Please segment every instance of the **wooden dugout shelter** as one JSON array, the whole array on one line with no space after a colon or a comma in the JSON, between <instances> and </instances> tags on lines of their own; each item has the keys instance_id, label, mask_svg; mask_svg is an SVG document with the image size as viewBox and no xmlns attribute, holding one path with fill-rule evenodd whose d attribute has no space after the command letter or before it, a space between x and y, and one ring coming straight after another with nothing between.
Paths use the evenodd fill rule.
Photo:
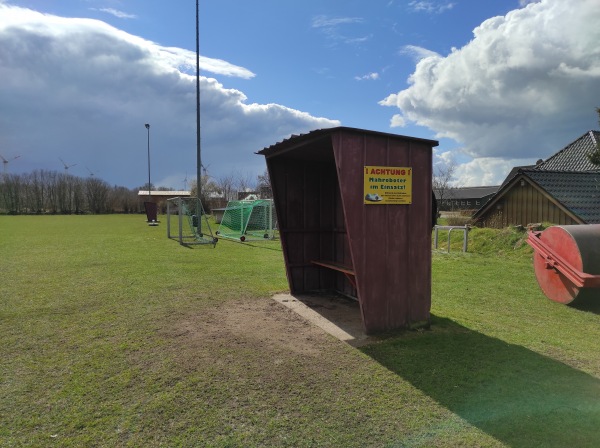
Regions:
<instances>
[{"instance_id":1,"label":"wooden dugout shelter","mask_svg":"<svg viewBox=\"0 0 600 448\"><path fill-rule=\"evenodd\" d=\"M430 318L431 284L432 147L437 146L437 141L344 127L317 130L290 138L259 151L265 157L272 187L290 291L294 294L325 290L335 290L358 298L365 332L371 333L428 324Z\"/></svg>"}]
</instances>

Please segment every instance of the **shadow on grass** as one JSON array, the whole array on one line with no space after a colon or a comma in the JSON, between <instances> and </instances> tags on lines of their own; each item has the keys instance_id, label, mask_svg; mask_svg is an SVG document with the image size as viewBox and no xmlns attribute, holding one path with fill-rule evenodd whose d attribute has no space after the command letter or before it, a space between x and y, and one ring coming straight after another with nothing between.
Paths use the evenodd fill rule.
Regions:
<instances>
[{"instance_id":1,"label":"shadow on grass","mask_svg":"<svg viewBox=\"0 0 600 448\"><path fill-rule=\"evenodd\" d=\"M391 339L361 348L363 352L386 367L471 424L509 446L518 447L533 447L600 446L600 380L555 360L516 345L509 344L463 327L450 320L433 317L433 330Z\"/></svg>"},{"instance_id":2,"label":"shadow on grass","mask_svg":"<svg viewBox=\"0 0 600 448\"><path fill-rule=\"evenodd\" d=\"M583 300L577 300L573 303L568 306L575 309L596 314L600 314L600 289L596 288L596 289L588 291L588 296Z\"/></svg>"}]
</instances>

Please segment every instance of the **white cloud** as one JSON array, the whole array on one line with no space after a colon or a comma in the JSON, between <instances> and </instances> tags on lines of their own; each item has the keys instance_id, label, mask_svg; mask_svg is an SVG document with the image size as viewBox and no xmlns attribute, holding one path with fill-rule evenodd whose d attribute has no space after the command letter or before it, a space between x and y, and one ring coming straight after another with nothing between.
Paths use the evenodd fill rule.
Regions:
<instances>
[{"instance_id":1,"label":"white cloud","mask_svg":"<svg viewBox=\"0 0 600 448\"><path fill-rule=\"evenodd\" d=\"M328 29L336 27L343 24L348 24L361 23L364 19L357 17L330 17L322 15L313 18L311 26L314 28L326 28Z\"/></svg>"},{"instance_id":2,"label":"white cloud","mask_svg":"<svg viewBox=\"0 0 600 448\"><path fill-rule=\"evenodd\" d=\"M434 168L438 167L439 168L445 168L456 165L455 157L453 151L446 151L442 152L438 146L437 148L433 148L433 164Z\"/></svg>"},{"instance_id":3,"label":"white cloud","mask_svg":"<svg viewBox=\"0 0 600 448\"><path fill-rule=\"evenodd\" d=\"M434 148L433 161L434 174L439 171L443 172L453 166L453 175L449 185L456 187L463 187L500 185L513 168L519 166L527 166L535 164L535 159L508 159L493 157L483 157L474 159L467 162L458 163L456 159L460 155L460 151L447 151L441 152L440 148Z\"/></svg>"},{"instance_id":4,"label":"white cloud","mask_svg":"<svg viewBox=\"0 0 600 448\"><path fill-rule=\"evenodd\" d=\"M113 45L122 50L129 49L128 57L134 57L136 61L144 58L153 65L158 65L168 71L183 69L191 70L192 66L195 74L196 57L195 52L179 48L164 47L155 43L119 30L101 21L90 19L78 19L66 18L40 13L27 9L11 6L3 6L0 10L0 31L9 44L14 44L15 36L20 35L28 39L49 39L48 46L64 42L66 50L70 50L75 53L93 44L96 39L99 45L109 46ZM255 76L250 70L232 64L222 60L200 56L200 70L220 75L239 77L248 79ZM69 39L80 36L84 40L78 47L78 43ZM98 50L108 52L108 47ZM77 53L72 56L82 56Z\"/></svg>"},{"instance_id":5,"label":"white cloud","mask_svg":"<svg viewBox=\"0 0 600 448\"><path fill-rule=\"evenodd\" d=\"M380 77L379 73L375 72L372 72L362 76L355 76L355 80L361 81L364 80L378 80Z\"/></svg>"},{"instance_id":6,"label":"white cloud","mask_svg":"<svg viewBox=\"0 0 600 448\"><path fill-rule=\"evenodd\" d=\"M0 4L0 146L12 154L19 154L20 172L35 169L63 169L58 157L78 165L68 171L87 177L86 166L109 182L134 187L147 181L146 151L147 133L143 123L150 123L150 142L153 182L173 176L183 179L186 173L195 173L196 141L195 76L190 69L196 53L176 48L167 48L121 31L97 20L62 18ZM253 153L292 134L338 125L337 121L317 117L276 104L250 104L242 91L227 88L215 79L202 76L201 85L203 162L215 176L233 171L260 173L264 170L264 158ZM201 58L201 71L250 78L255 75L248 70L220 60Z\"/></svg>"},{"instance_id":7,"label":"white cloud","mask_svg":"<svg viewBox=\"0 0 600 448\"><path fill-rule=\"evenodd\" d=\"M390 121L390 127L394 128L395 127L405 127L407 123L406 122L406 121L401 114L396 114L394 115L393 115Z\"/></svg>"},{"instance_id":8,"label":"white cloud","mask_svg":"<svg viewBox=\"0 0 600 448\"><path fill-rule=\"evenodd\" d=\"M449 2L427 1L420 0L418 1L413 1L409 2L409 8L413 10L413 11L430 13L434 13L438 14L451 9L457 4Z\"/></svg>"},{"instance_id":9,"label":"white cloud","mask_svg":"<svg viewBox=\"0 0 600 448\"><path fill-rule=\"evenodd\" d=\"M399 108L405 121L428 127L437 133L437 138L448 137L463 144L465 153L474 158L499 158L503 160L545 158L596 125L595 107L599 106L600 76L600 29L597 25L600 21L600 10L596 0L580 0L576 7L561 0L545 0L511 12L505 16L488 19L475 29L473 40L460 49L455 49L445 57L427 57L419 61L409 80L409 87L382 100L380 104ZM474 161L470 167L478 165L481 176L483 166Z\"/></svg>"},{"instance_id":10,"label":"white cloud","mask_svg":"<svg viewBox=\"0 0 600 448\"><path fill-rule=\"evenodd\" d=\"M126 13L122 11L117 10L113 8L99 8L101 9L91 8L94 10L98 10L98 11L107 13L114 16L118 18L123 18L128 19L137 18L137 16L135 15Z\"/></svg>"},{"instance_id":11,"label":"white cloud","mask_svg":"<svg viewBox=\"0 0 600 448\"><path fill-rule=\"evenodd\" d=\"M319 30L327 36L333 43L341 42L347 44L359 44L371 39L371 35L363 36L353 37L341 32L340 29L342 25L351 25L363 23L363 19L359 17L331 17L323 15L319 15L314 17L311 22L311 27Z\"/></svg>"},{"instance_id":12,"label":"white cloud","mask_svg":"<svg viewBox=\"0 0 600 448\"><path fill-rule=\"evenodd\" d=\"M439 54L435 52L422 47L417 46L413 45L405 45L400 49L400 54L407 55L411 57L418 62L420 60L432 57L435 58L442 58Z\"/></svg>"},{"instance_id":13,"label":"white cloud","mask_svg":"<svg viewBox=\"0 0 600 448\"><path fill-rule=\"evenodd\" d=\"M500 185L504 180L513 167L531 165L535 164L535 159L508 159L493 157L480 157L466 163L456 165L455 178L457 179L455 185L460 187L494 185Z\"/></svg>"}]
</instances>

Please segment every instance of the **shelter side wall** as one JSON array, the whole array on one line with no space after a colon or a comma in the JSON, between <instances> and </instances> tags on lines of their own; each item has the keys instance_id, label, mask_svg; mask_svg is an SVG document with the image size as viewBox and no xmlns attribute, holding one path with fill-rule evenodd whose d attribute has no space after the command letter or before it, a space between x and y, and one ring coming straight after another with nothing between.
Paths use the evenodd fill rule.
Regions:
<instances>
[{"instance_id":1,"label":"shelter side wall","mask_svg":"<svg viewBox=\"0 0 600 448\"><path fill-rule=\"evenodd\" d=\"M367 332L383 331L407 326L415 322L429 320L431 295L431 147L411 141L381 136L368 136L349 133L339 133L333 136L333 146L348 232L348 237L354 268L356 272L362 316ZM364 205L364 170L365 166L411 167L413 171L412 180L412 203L408 205Z\"/></svg>"}]
</instances>

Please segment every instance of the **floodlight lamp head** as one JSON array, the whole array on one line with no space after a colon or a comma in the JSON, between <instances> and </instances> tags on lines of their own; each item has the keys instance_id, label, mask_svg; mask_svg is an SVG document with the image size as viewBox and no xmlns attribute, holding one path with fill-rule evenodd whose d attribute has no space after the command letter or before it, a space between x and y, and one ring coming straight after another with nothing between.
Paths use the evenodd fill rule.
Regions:
<instances>
[{"instance_id":1,"label":"floodlight lamp head","mask_svg":"<svg viewBox=\"0 0 600 448\"><path fill-rule=\"evenodd\" d=\"M149 129L150 128L150 124L146 123L145 125L146 129Z\"/></svg>"}]
</instances>

